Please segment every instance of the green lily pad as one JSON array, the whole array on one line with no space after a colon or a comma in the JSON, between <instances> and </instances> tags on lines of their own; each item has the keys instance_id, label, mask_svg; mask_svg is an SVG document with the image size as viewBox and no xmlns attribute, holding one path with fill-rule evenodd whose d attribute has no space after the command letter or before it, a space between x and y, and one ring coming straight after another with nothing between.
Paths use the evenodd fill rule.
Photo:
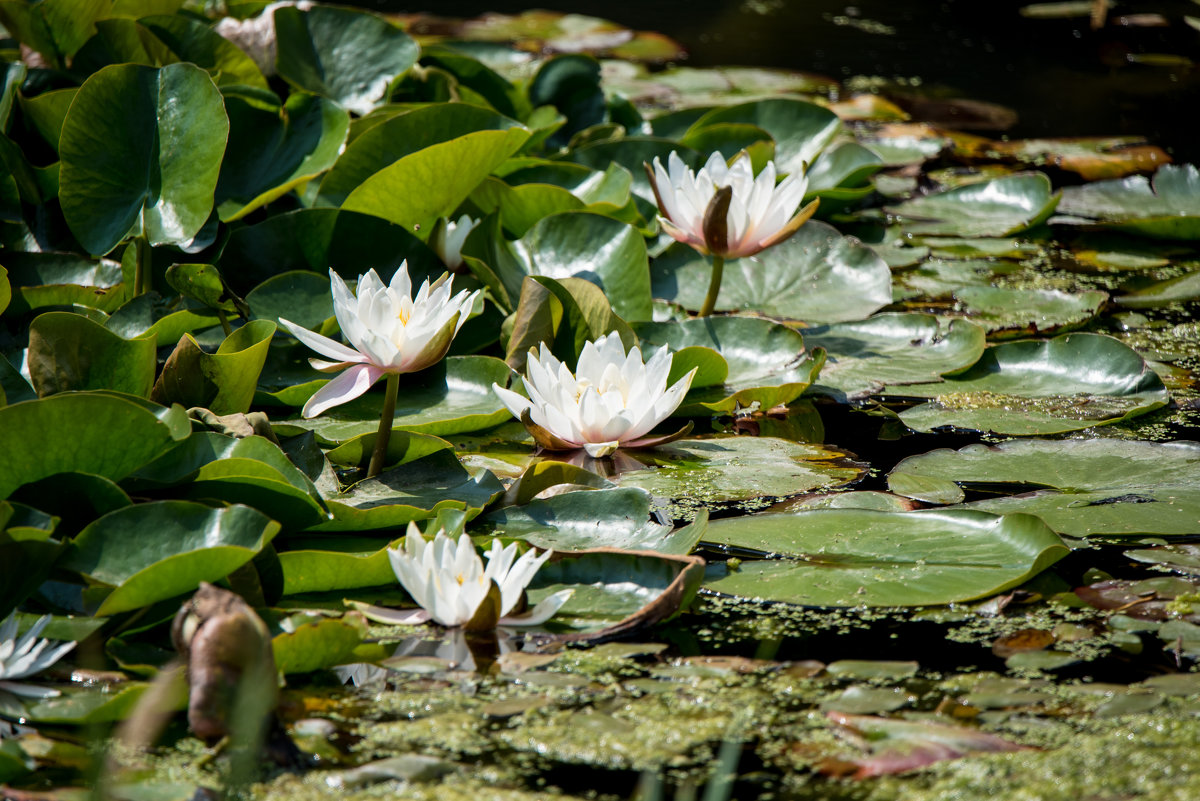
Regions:
<instances>
[{"instance_id":1,"label":"green lily pad","mask_svg":"<svg viewBox=\"0 0 1200 801\"><path fill-rule=\"evenodd\" d=\"M244 298L254 317L262 320L277 321L281 316L305 328L319 329L334 313L330 282L327 276L305 271L289 271L270 278L260 284Z\"/></svg>"},{"instance_id":2,"label":"green lily pad","mask_svg":"<svg viewBox=\"0 0 1200 801\"><path fill-rule=\"evenodd\" d=\"M90 724L112 723L126 719L131 715L137 704L151 685L139 682L128 682L115 691L106 691L102 688L70 689L56 697L49 698L27 705L22 716L32 722L52 725L83 726Z\"/></svg>"},{"instance_id":3,"label":"green lily pad","mask_svg":"<svg viewBox=\"0 0 1200 801\"><path fill-rule=\"evenodd\" d=\"M954 297L968 317L985 328L991 336L1025 336L1048 333L1081 326L1095 317L1108 298L1108 293L1098 290L1067 292L1063 291L982 286L967 286L955 292Z\"/></svg>"},{"instance_id":4,"label":"green lily pad","mask_svg":"<svg viewBox=\"0 0 1200 801\"><path fill-rule=\"evenodd\" d=\"M224 339L214 354L205 352L191 335L185 334L165 364L151 395L152 399L162 404L179 403L187 407L205 407L219 416L249 411L276 326L273 321L257 320L247 323Z\"/></svg>"},{"instance_id":5,"label":"green lily pad","mask_svg":"<svg viewBox=\"0 0 1200 801\"><path fill-rule=\"evenodd\" d=\"M493 382L506 387L514 376L511 369L499 359L482 356L449 357L428 370L402 377L400 396L396 405L393 428L437 435L445 435L484 429L506 421L511 415L491 389ZM329 444L340 443L360 435L377 431L383 403L382 393L369 393L353 401L333 408L317 418L309 420L297 417L272 422L276 432L287 437L311 429L321 441ZM299 405L307 401L307 396L289 401Z\"/></svg>"},{"instance_id":6,"label":"green lily pad","mask_svg":"<svg viewBox=\"0 0 1200 801\"><path fill-rule=\"evenodd\" d=\"M689 606L699 588L703 574L702 561L697 557L613 550L576 553L556 553L535 575L528 588L530 603L564 589L574 589L574 594L553 618L554 624L569 627L579 633L614 627L613 635L668 619ZM586 495L598 493L576 493Z\"/></svg>"},{"instance_id":7,"label":"green lily pad","mask_svg":"<svg viewBox=\"0 0 1200 801\"><path fill-rule=\"evenodd\" d=\"M143 336L153 337L156 347L160 348L175 345L183 335L219 326L219 319L214 310L206 308L171 311L175 304L168 304L155 293L146 293L129 300L111 314L104 324L110 331L126 339L132 339Z\"/></svg>"},{"instance_id":8,"label":"green lily pad","mask_svg":"<svg viewBox=\"0 0 1200 801\"><path fill-rule=\"evenodd\" d=\"M1164 165L1156 172L1152 180L1140 175L1117 180L1101 181L1063 190L1063 198L1058 210L1063 217L1055 218L1052 222L1096 224L1139 235L1167 239L1200 239L1200 171L1192 164L1179 165Z\"/></svg>"},{"instance_id":9,"label":"green lily pad","mask_svg":"<svg viewBox=\"0 0 1200 801\"><path fill-rule=\"evenodd\" d=\"M1059 195L1053 194L1049 179L1040 172L1006 176L962 186L943 192L913 199L885 209L888 213L898 216L905 232L918 235L969 236L1008 236L1028 229L1047 220L1059 204Z\"/></svg>"},{"instance_id":10,"label":"green lily pad","mask_svg":"<svg viewBox=\"0 0 1200 801\"><path fill-rule=\"evenodd\" d=\"M621 471L610 479L621 486L642 488L655 499L655 506L662 508L675 518L690 518L699 508L720 509L732 505L743 510L765 506L768 501L847 484L862 477L864 468L847 458L847 454L820 446L766 437L730 436L721 436L678 440L656 448L627 452L625 456L642 466L620 465Z\"/></svg>"},{"instance_id":11,"label":"green lily pad","mask_svg":"<svg viewBox=\"0 0 1200 801\"><path fill-rule=\"evenodd\" d=\"M462 467L455 455L447 450L441 450L382 473L376 477L358 482L341 494L328 499L328 505L333 514L332 520L310 528L314 531L358 531L392 529L413 521L434 518L441 510L456 509L467 511L468 519L477 515L504 491L504 487L495 476L483 469L472 474Z\"/></svg>"},{"instance_id":12,"label":"green lily pad","mask_svg":"<svg viewBox=\"0 0 1200 801\"><path fill-rule=\"evenodd\" d=\"M357 613L350 613L338 618L297 615L285 621L288 629L271 639L276 668L284 675L306 673L353 661L354 650L367 635L367 625L365 619Z\"/></svg>"},{"instance_id":13,"label":"green lily pad","mask_svg":"<svg viewBox=\"0 0 1200 801\"><path fill-rule=\"evenodd\" d=\"M0 407L0 426L5 432L5 458L0 461L0 498L6 497L19 486L59 473L72 472L92 473L118 482L189 435L191 427L183 408L166 409L139 404L135 398L114 395L70 393Z\"/></svg>"},{"instance_id":14,"label":"green lily pad","mask_svg":"<svg viewBox=\"0 0 1200 801\"><path fill-rule=\"evenodd\" d=\"M96 261L71 254L55 253L19 253L6 251L4 260L12 295L6 314L13 316L48 307L79 305L110 312L122 305L127 299L120 263L106 258Z\"/></svg>"},{"instance_id":15,"label":"green lily pad","mask_svg":"<svg viewBox=\"0 0 1200 801\"><path fill-rule=\"evenodd\" d=\"M744 317L712 317L679 322L637 324L635 331L643 343L643 350L666 345L675 353L691 348L703 348L713 351L727 363L728 373L722 386L692 387L678 413L683 415L708 411L729 412L740 406L748 407L757 402L763 410L789 403L797 398L813 383L824 361L824 353L819 351L812 356L807 355L803 338L796 330L767 320ZM673 364L673 378L684 367Z\"/></svg>"},{"instance_id":16,"label":"green lily pad","mask_svg":"<svg viewBox=\"0 0 1200 801\"><path fill-rule=\"evenodd\" d=\"M663 553L686 554L694 547L700 535L689 526L673 532L671 526L651 521L651 498L645 491L634 488L622 488L571 492L490 513L479 521L494 535L523 540L539 547L560 550L579 550L604 547L631 550L651 550Z\"/></svg>"},{"instance_id":17,"label":"green lily pad","mask_svg":"<svg viewBox=\"0 0 1200 801\"><path fill-rule=\"evenodd\" d=\"M919 299L928 301L950 296L956 291L970 287L991 287L993 276L1017 271L1021 269L1016 262L998 262L992 259L978 259L974 258L949 260L938 258L932 258L922 262L913 269L893 273L893 296L896 301Z\"/></svg>"},{"instance_id":18,"label":"green lily pad","mask_svg":"<svg viewBox=\"0 0 1200 801\"><path fill-rule=\"evenodd\" d=\"M519 298L525 276L544 276L558 280L574 277L591 281L603 290L614 312L625 320L648 320L651 316L651 294L644 240L637 230L618 220L592 213L579 211L555 214L539 221L519 240L509 243L497 243L495 247L503 249L505 258L490 265L497 273L511 298Z\"/></svg>"},{"instance_id":19,"label":"green lily pad","mask_svg":"<svg viewBox=\"0 0 1200 801\"><path fill-rule=\"evenodd\" d=\"M881 391L884 387L927 382L973 365L983 354L986 344L985 332L977 325L962 319L949 320L931 315L911 313L876 315L864 321L812 327L804 330L806 346L825 348L827 357L814 391L849 400L856 400Z\"/></svg>"},{"instance_id":20,"label":"green lily pad","mask_svg":"<svg viewBox=\"0 0 1200 801\"><path fill-rule=\"evenodd\" d=\"M701 129L718 124L739 123L754 125L766 131L775 139L775 163L781 173L791 173L804 170L830 142L842 127L836 114L821 106L790 98L767 99L709 111L692 125L685 137L694 135Z\"/></svg>"},{"instance_id":21,"label":"green lily pad","mask_svg":"<svg viewBox=\"0 0 1200 801\"><path fill-rule=\"evenodd\" d=\"M63 213L72 232L89 252L104 255L130 234L144 233L152 245L187 243L200 231L213 207L213 194L230 127L220 94L206 72L190 64L180 63L157 69L129 64L108 66L88 78L78 91L65 118L59 146L61 160L60 195Z\"/></svg>"},{"instance_id":22,"label":"green lily pad","mask_svg":"<svg viewBox=\"0 0 1200 801\"><path fill-rule=\"evenodd\" d=\"M880 512L850 509L830 509L785 514L752 516L711 522L705 541L774 554L781 558L742 561L736 568L715 564L706 576L705 587L713 591L761 599L816 606L917 606L947 604L987 596L1021 584L1067 554L1069 550L1054 532L1035 516L1018 514L1000 516L971 511Z\"/></svg>"},{"instance_id":23,"label":"green lily pad","mask_svg":"<svg viewBox=\"0 0 1200 801\"><path fill-rule=\"evenodd\" d=\"M29 368L32 384L40 397L75 390L107 389L139 396L149 395L156 367L156 340L147 334L129 341L83 316L67 312L47 312L34 319L29 328Z\"/></svg>"},{"instance_id":24,"label":"green lily pad","mask_svg":"<svg viewBox=\"0 0 1200 801\"><path fill-rule=\"evenodd\" d=\"M278 52L276 66L280 76L300 89L332 99L347 109L360 115L367 113L384 98L390 83L411 68L417 62L419 47L408 35L382 18L364 11L330 6L317 6L304 10L294 7L284 7L275 10L275 25Z\"/></svg>"},{"instance_id":25,"label":"green lily pad","mask_svg":"<svg viewBox=\"0 0 1200 801\"><path fill-rule=\"evenodd\" d=\"M389 165L424 148L480 130L501 131L520 127L520 123L493 111L464 103L433 104L405 111L375 125L355 137L337 160L336 164L321 182L317 200L324 205L340 205L358 185Z\"/></svg>"},{"instance_id":26,"label":"green lily pad","mask_svg":"<svg viewBox=\"0 0 1200 801\"><path fill-rule=\"evenodd\" d=\"M1179 302L1200 299L1200 270L1169 279L1144 285L1115 298L1115 302L1122 306L1130 308L1153 308Z\"/></svg>"},{"instance_id":27,"label":"green lily pad","mask_svg":"<svg viewBox=\"0 0 1200 801\"><path fill-rule=\"evenodd\" d=\"M96 21L109 13L111 0L46 0L37 4L6 2L0 6L0 23L16 38L46 57L49 63L61 68L66 66L64 60L74 54L94 32Z\"/></svg>"},{"instance_id":28,"label":"green lily pad","mask_svg":"<svg viewBox=\"0 0 1200 801\"><path fill-rule=\"evenodd\" d=\"M126 507L97 519L75 538L61 565L114 588L95 611L98 616L136 609L195 590L202 581L218 581L252 559L279 532L279 525L254 509L236 505L218 509L186 501L158 501Z\"/></svg>"},{"instance_id":29,"label":"green lily pad","mask_svg":"<svg viewBox=\"0 0 1200 801\"><path fill-rule=\"evenodd\" d=\"M788 240L753 256L726 262L716 310L751 310L782 318L819 324L863 319L892 301L891 274L886 263L871 249L852 237L845 237L826 223L810 221ZM653 295L695 310L702 307L711 274L711 262L686 245L676 244L654 260L651 269L651 290Z\"/></svg>"},{"instance_id":30,"label":"green lily pad","mask_svg":"<svg viewBox=\"0 0 1200 801\"><path fill-rule=\"evenodd\" d=\"M1034 490L1023 494L971 502L966 507L996 513L1021 512L1038 515L1060 534L1075 536L1194 535L1200 510L1200 444L1192 442L1159 443L1105 439L1056 441L1014 440L994 446L972 445L957 451L938 450L901 460L887 477L893 492L936 503L958 503L966 497L960 484L973 488L1016 485Z\"/></svg>"},{"instance_id":31,"label":"green lily pad","mask_svg":"<svg viewBox=\"0 0 1200 801\"><path fill-rule=\"evenodd\" d=\"M1016 435L1052 434L1109 424L1150 412L1165 405L1170 398L1161 380L1136 352L1109 336L1079 333L1062 335L1047 341L1028 340L991 346L972 368L935 384L908 385L890 394L935 399L900 413L901 420L913 430L927 431L946 426Z\"/></svg>"},{"instance_id":32,"label":"green lily pad","mask_svg":"<svg viewBox=\"0 0 1200 801\"><path fill-rule=\"evenodd\" d=\"M256 93L242 95L226 92L225 107L230 119L230 144L225 153L216 190L217 209L221 220L227 222L239 219L318 176L338 161L349 131L348 113L331 100L300 92L292 93L282 105L273 96Z\"/></svg>"},{"instance_id":33,"label":"green lily pad","mask_svg":"<svg viewBox=\"0 0 1200 801\"><path fill-rule=\"evenodd\" d=\"M191 499L238 503L255 508L293 531L327 520L329 514L317 489L307 476L292 463L278 446L266 439L256 436L236 438L210 432L196 432L170 452L144 466L125 480L126 487L133 491L180 486L180 493Z\"/></svg>"},{"instance_id":34,"label":"green lily pad","mask_svg":"<svg viewBox=\"0 0 1200 801\"><path fill-rule=\"evenodd\" d=\"M388 547L401 547L402 539L380 546L380 539L340 535L333 537L305 537L288 539L289 549L278 554L283 571L285 596L311 592L340 591L394 584L397 580L387 555Z\"/></svg>"},{"instance_id":35,"label":"green lily pad","mask_svg":"<svg viewBox=\"0 0 1200 801\"><path fill-rule=\"evenodd\" d=\"M530 134L525 128L510 128L506 130L480 130L430 146L403 157L372 175L351 191L342 205L343 209L377 216L395 223L422 236L427 236L437 218L450 215L487 175L526 142ZM421 187L421 192L414 192L412 187Z\"/></svg>"}]
</instances>

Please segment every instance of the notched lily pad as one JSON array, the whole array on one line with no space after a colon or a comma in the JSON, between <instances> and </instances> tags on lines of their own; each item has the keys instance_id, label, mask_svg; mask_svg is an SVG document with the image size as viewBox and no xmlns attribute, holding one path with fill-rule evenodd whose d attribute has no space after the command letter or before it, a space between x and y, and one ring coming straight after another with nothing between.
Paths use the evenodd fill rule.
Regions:
<instances>
[{"instance_id":1,"label":"notched lily pad","mask_svg":"<svg viewBox=\"0 0 1200 801\"><path fill-rule=\"evenodd\" d=\"M1133 176L1118 180L1101 181L1078 187L1069 187L1063 190L1063 198L1058 210L1060 215L1050 221L1055 223L1095 224L1153 238L1200 240L1200 170L1189 164L1162 166L1150 180L1143 176Z\"/></svg>"},{"instance_id":2,"label":"notched lily pad","mask_svg":"<svg viewBox=\"0 0 1200 801\"><path fill-rule=\"evenodd\" d=\"M930 402L900 412L900 419L913 430L928 431L945 426L1019 435L1062 433L1112 423L1150 412L1165 405L1170 397L1161 380L1136 352L1109 336L1082 333L1062 335L1047 341L1027 340L990 347L973 367L938 384L909 385L891 393L898 396L933 398Z\"/></svg>"},{"instance_id":3,"label":"notched lily pad","mask_svg":"<svg viewBox=\"0 0 1200 801\"><path fill-rule=\"evenodd\" d=\"M1065 291L981 286L970 286L957 290L953 296L968 317L981 325L993 336L1021 336L1043 334L1081 326L1096 316L1108 298L1107 293L1099 290Z\"/></svg>"},{"instance_id":4,"label":"notched lily pad","mask_svg":"<svg viewBox=\"0 0 1200 801\"><path fill-rule=\"evenodd\" d=\"M1040 172L1007 176L965 185L943 192L913 199L885 209L899 218L903 229L909 233L923 235L963 236L1008 236L1028 229L1047 220L1059 203L1059 195L1053 193L1049 179Z\"/></svg>"}]
</instances>

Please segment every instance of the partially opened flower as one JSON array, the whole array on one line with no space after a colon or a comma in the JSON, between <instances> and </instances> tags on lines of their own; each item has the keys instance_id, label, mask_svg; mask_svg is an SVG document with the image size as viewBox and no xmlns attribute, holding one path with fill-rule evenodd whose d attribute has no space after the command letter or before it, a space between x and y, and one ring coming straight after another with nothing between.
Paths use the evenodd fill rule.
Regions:
<instances>
[{"instance_id":1,"label":"partially opened flower","mask_svg":"<svg viewBox=\"0 0 1200 801\"><path fill-rule=\"evenodd\" d=\"M793 173L777 184L775 162L769 161L756 178L753 174L749 158L743 151L728 166L721 153L714 153L697 173L687 167L674 150L668 159L668 169L664 169L659 159L655 157L653 169L647 169L661 214L660 222L671 236L707 255L711 254L731 259L749 256L786 239L796 232L817 208L818 200L797 211L807 188L807 178L802 172Z\"/></svg>"},{"instance_id":2,"label":"partially opened flower","mask_svg":"<svg viewBox=\"0 0 1200 801\"><path fill-rule=\"evenodd\" d=\"M583 346L575 373L554 357L544 342L539 353L530 349L523 382L529 398L494 384L493 389L508 409L525 424L541 447L552 450L584 449L592 457L608 456L621 447L649 447L675 440L691 430L691 424L669 436L647 437L651 430L675 411L692 383L696 368L667 388L672 356L664 345L644 364L640 348L634 346L627 354L618 334L609 334Z\"/></svg>"},{"instance_id":3,"label":"partially opened flower","mask_svg":"<svg viewBox=\"0 0 1200 801\"><path fill-rule=\"evenodd\" d=\"M713 153L703 168L694 173L673 150L666 170L656 156L653 166L645 165L660 211L659 219L665 231L675 239L714 259L713 278L700 316L711 314L719 289L724 260L753 255L792 236L814 214L819 201L815 200L803 208L799 208L807 187L807 179L803 172L793 172L776 185L777 172L773 161L768 161L758 176L754 176L748 155L743 151L728 165L721 153Z\"/></svg>"},{"instance_id":4,"label":"partially opened flower","mask_svg":"<svg viewBox=\"0 0 1200 801\"><path fill-rule=\"evenodd\" d=\"M497 626L532 626L545 622L571 597L572 589L551 594L526 613L514 614L523 598L524 590L538 570L552 556L552 551L544 551L540 556L532 549L518 556L515 542L504 548L496 538L485 555L488 561L486 567L468 535L462 534L456 542L439 530L431 541L427 541L414 524L410 523L402 550L389 548L388 556L397 579L422 609L395 619L391 622L418 623L432 620L447 627L460 626L468 630L486 630Z\"/></svg>"},{"instance_id":5,"label":"partially opened flower","mask_svg":"<svg viewBox=\"0 0 1200 801\"><path fill-rule=\"evenodd\" d=\"M461 250L469 234L481 222L464 213L456 222L450 221L446 218L441 218L436 222L429 239L429 244L443 262L449 269L454 270L463 264Z\"/></svg>"},{"instance_id":6,"label":"partially opened flower","mask_svg":"<svg viewBox=\"0 0 1200 801\"><path fill-rule=\"evenodd\" d=\"M456 333L462 327L479 292L464 291L451 296L451 278L447 273L432 284L423 282L415 297L411 297L411 286L406 263L402 263L386 286L373 269L360 277L355 295L336 272L330 271L335 316L349 347L281 318L280 323L306 346L335 361L309 360L317 370L341 373L314 393L303 407L302 414L306 419L363 395L381 376L388 375L387 396L368 476L378 474L386 451L400 374L420 371L443 359Z\"/></svg>"},{"instance_id":7,"label":"partially opened flower","mask_svg":"<svg viewBox=\"0 0 1200 801\"><path fill-rule=\"evenodd\" d=\"M16 695L41 698L59 695L56 690L16 681L33 675L53 665L76 646L76 642L57 642L38 637L52 619L48 616L43 616L21 636L17 637L18 623L14 612L9 614L0 624L0 691L6 691Z\"/></svg>"}]
</instances>

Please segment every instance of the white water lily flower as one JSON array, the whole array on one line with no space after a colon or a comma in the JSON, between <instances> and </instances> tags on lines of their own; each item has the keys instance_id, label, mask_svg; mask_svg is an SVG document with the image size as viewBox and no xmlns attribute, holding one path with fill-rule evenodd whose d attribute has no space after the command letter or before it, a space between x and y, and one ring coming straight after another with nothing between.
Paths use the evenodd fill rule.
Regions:
<instances>
[{"instance_id":1,"label":"white water lily flower","mask_svg":"<svg viewBox=\"0 0 1200 801\"><path fill-rule=\"evenodd\" d=\"M773 161L769 161L756 178L753 174L750 159L743 150L729 165L720 153L713 153L703 168L694 173L673 150L666 170L656 156L652 167L645 164L661 215L659 219L665 231L675 239L694 248L703 254L733 259L749 256L789 238L812 216L819 204L816 200L797 211L807 188L807 177L801 172L792 173L776 186L777 171Z\"/></svg>"},{"instance_id":2,"label":"white water lily flower","mask_svg":"<svg viewBox=\"0 0 1200 801\"><path fill-rule=\"evenodd\" d=\"M545 622L571 597L573 590L560 591L544 599L531 610L523 614L513 614L522 598L525 589L537 571L553 555L551 550L538 555L532 548L516 559L517 549L515 542L504 548L496 538L485 555L488 561L485 566L468 535L462 534L456 542L439 530L431 541L427 541L414 524L409 523L403 550L389 548L388 556L397 579L422 609L390 621L414 624L432 620L446 627L461 626L469 630L491 629L497 625L514 626L532 626Z\"/></svg>"},{"instance_id":3,"label":"white water lily flower","mask_svg":"<svg viewBox=\"0 0 1200 801\"><path fill-rule=\"evenodd\" d=\"M76 642L57 642L38 637L51 620L50 616L43 616L21 636L16 637L18 626L15 611L0 622L0 691L6 691L16 695L40 698L51 697L59 694L57 690L16 681L33 675L53 665L76 646Z\"/></svg>"},{"instance_id":4,"label":"white water lily flower","mask_svg":"<svg viewBox=\"0 0 1200 801\"><path fill-rule=\"evenodd\" d=\"M411 373L427 368L444 358L454 336L464 323L479 292L463 291L451 297L451 279L447 273L433 283L423 282L415 297L411 297L411 281L404 261L386 287L373 269L358 279L357 294L352 293L339 275L330 269L335 316L349 347L281 318L280 323L301 342L321 354L338 361L309 360L315 368L324 372L343 371L312 396L302 410L303 417L309 418L364 394L374 382L387 373Z\"/></svg>"},{"instance_id":5,"label":"white water lily flower","mask_svg":"<svg viewBox=\"0 0 1200 801\"><path fill-rule=\"evenodd\" d=\"M455 222L450 221L446 218L442 218L436 223L429 240L429 244L443 262L449 269L454 270L463 264L461 250L469 234L482 221L473 219L468 215L464 214Z\"/></svg>"},{"instance_id":6,"label":"white water lily flower","mask_svg":"<svg viewBox=\"0 0 1200 801\"><path fill-rule=\"evenodd\" d=\"M634 346L627 354L619 336L614 333L584 344L575 374L555 357L543 342L540 354L530 349L523 381L529 399L493 383L493 389L508 409L525 424L541 447L553 450L583 449L594 458L606 457L621 447L650 447L677 439L692 429L690 423L677 433L662 437L645 437L657 425L671 415L681 403L696 372L695 368L668 389L666 386L673 358L664 345L644 364L640 348Z\"/></svg>"}]
</instances>

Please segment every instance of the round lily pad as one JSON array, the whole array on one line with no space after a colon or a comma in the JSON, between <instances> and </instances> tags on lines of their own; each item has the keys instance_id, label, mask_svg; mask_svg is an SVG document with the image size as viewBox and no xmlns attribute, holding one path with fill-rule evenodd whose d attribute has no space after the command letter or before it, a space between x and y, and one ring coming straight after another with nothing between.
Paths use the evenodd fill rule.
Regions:
<instances>
[{"instance_id":1,"label":"round lily pad","mask_svg":"<svg viewBox=\"0 0 1200 801\"><path fill-rule=\"evenodd\" d=\"M934 399L900 413L903 423L920 432L947 426L1016 435L1053 434L1108 424L1150 412L1165 405L1170 397L1160 378L1133 349L1108 336L1080 333L1062 335L1051 340L1027 340L990 347L973 367L940 383L904 386L889 394Z\"/></svg>"},{"instance_id":2,"label":"round lily pad","mask_svg":"<svg viewBox=\"0 0 1200 801\"><path fill-rule=\"evenodd\" d=\"M1059 202L1059 195L1053 194L1049 179L1041 173L1028 173L1007 176L965 185L941 193L915 198L885 210L899 217L904 231L914 234L956 236L1007 236L1030 228L1048 219Z\"/></svg>"},{"instance_id":3,"label":"round lily pad","mask_svg":"<svg viewBox=\"0 0 1200 801\"><path fill-rule=\"evenodd\" d=\"M1119 230L1151 237L1170 239L1200 239L1200 172L1195 165L1166 165L1160 168L1151 180L1139 175L1116 180L1100 181L1063 190L1063 198L1058 210L1064 218L1056 218L1054 222L1100 224Z\"/></svg>"},{"instance_id":4,"label":"round lily pad","mask_svg":"<svg viewBox=\"0 0 1200 801\"><path fill-rule=\"evenodd\" d=\"M870 248L852 237L845 237L826 223L810 221L788 240L753 256L726 262L716 310L752 310L782 318L815 323L831 323L864 318L891 302L891 274L886 263ZM651 263L651 290L653 295L695 310L702 307L711 273L711 261L685 245L675 244Z\"/></svg>"},{"instance_id":5,"label":"round lily pad","mask_svg":"<svg viewBox=\"0 0 1200 801\"><path fill-rule=\"evenodd\" d=\"M805 342L810 347L823 347L828 354L814 390L846 399L859 399L889 386L929 382L945 374L964 369L975 363L983 353L986 344L984 331L973 323L962 319L950 320L931 315L912 313L903 314L888 313L876 315L863 321L812 327L804 330Z\"/></svg>"},{"instance_id":6,"label":"round lily pad","mask_svg":"<svg viewBox=\"0 0 1200 801\"><path fill-rule=\"evenodd\" d=\"M966 497L962 487L985 489L990 485L1005 486L1017 485L1033 490L1022 494L970 502L967 507L997 513L1022 512L1038 515L1058 532L1072 536L1195 535L1200 514L1200 443L1182 441L1167 443L1100 439L1055 441L1015 440L994 446L972 445L957 451L941 449L902 460L888 476L889 486L896 493L935 503L957 503Z\"/></svg>"},{"instance_id":7,"label":"round lily pad","mask_svg":"<svg viewBox=\"0 0 1200 801\"><path fill-rule=\"evenodd\" d=\"M969 286L956 291L953 296L968 316L981 325L993 336L1023 336L1056 331L1080 326L1094 318L1108 298L1107 293L1099 290L1065 291L983 286Z\"/></svg>"},{"instance_id":8,"label":"round lily pad","mask_svg":"<svg viewBox=\"0 0 1200 801\"><path fill-rule=\"evenodd\" d=\"M778 558L742 561L735 567L724 564L713 565L706 577L706 589L753 598L819 606L917 606L952 603L994 594L1022 583L1067 554L1069 550L1046 524L1032 515L994 515L973 511L883 512L853 509L828 509L785 514L758 515L710 522L704 541L771 554Z\"/></svg>"}]
</instances>

